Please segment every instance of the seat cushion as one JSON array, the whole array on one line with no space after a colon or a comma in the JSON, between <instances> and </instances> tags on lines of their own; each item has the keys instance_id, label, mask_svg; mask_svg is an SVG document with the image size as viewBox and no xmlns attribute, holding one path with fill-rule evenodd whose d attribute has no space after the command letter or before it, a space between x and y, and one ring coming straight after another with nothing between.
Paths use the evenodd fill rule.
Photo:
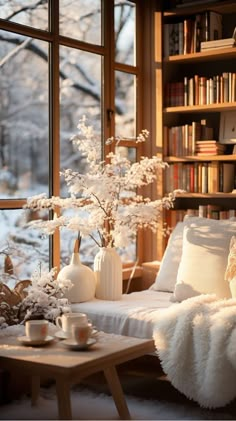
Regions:
<instances>
[{"instance_id":1,"label":"seat cushion","mask_svg":"<svg viewBox=\"0 0 236 421\"><path fill-rule=\"evenodd\" d=\"M152 291L149 289L143 291L135 292L128 294L123 294L121 300L111 301L95 299L84 303L72 304L71 308L73 312L81 312L86 313L91 321L98 329L107 333L113 333L128 336L132 336L145 339L151 339L153 335L153 330L158 317L159 312L164 308L174 305L170 300L172 293Z\"/></svg>"}]
</instances>

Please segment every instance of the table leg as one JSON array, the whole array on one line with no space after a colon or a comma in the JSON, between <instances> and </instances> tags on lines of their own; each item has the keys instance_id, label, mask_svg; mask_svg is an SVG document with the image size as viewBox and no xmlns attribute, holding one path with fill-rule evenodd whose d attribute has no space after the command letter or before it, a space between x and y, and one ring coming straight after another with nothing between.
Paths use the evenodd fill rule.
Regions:
<instances>
[{"instance_id":1,"label":"table leg","mask_svg":"<svg viewBox=\"0 0 236 421\"><path fill-rule=\"evenodd\" d=\"M31 381L31 405L34 406L36 405L38 397L39 397L40 387L40 377L38 376L32 376Z\"/></svg>"},{"instance_id":2,"label":"table leg","mask_svg":"<svg viewBox=\"0 0 236 421\"><path fill-rule=\"evenodd\" d=\"M57 399L59 418L61 420L72 420L71 400L70 399L70 387L67 381L62 378L57 378L56 381L56 389Z\"/></svg>"},{"instance_id":3,"label":"table leg","mask_svg":"<svg viewBox=\"0 0 236 421\"><path fill-rule=\"evenodd\" d=\"M104 374L110 390L112 394L115 404L121 419L124 420L130 420L131 418L126 402L120 382L117 372L115 367L112 367L104 369Z\"/></svg>"}]
</instances>

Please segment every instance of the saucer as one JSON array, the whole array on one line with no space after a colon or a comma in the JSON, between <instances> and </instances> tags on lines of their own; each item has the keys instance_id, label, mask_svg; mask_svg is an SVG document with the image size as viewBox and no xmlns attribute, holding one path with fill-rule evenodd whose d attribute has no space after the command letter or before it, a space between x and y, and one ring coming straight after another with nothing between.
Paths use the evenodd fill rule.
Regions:
<instances>
[{"instance_id":1,"label":"saucer","mask_svg":"<svg viewBox=\"0 0 236 421\"><path fill-rule=\"evenodd\" d=\"M54 335L56 338L63 339L67 339L67 334L62 330L55 332Z\"/></svg>"},{"instance_id":2,"label":"saucer","mask_svg":"<svg viewBox=\"0 0 236 421\"><path fill-rule=\"evenodd\" d=\"M61 339L68 339L68 337L66 333L67 332L62 331L64 330L60 330L56 332L55 331L54 335L56 338ZM96 328L95 330L94 327L92 331L91 337L95 336L98 332Z\"/></svg>"},{"instance_id":3,"label":"saucer","mask_svg":"<svg viewBox=\"0 0 236 421\"><path fill-rule=\"evenodd\" d=\"M55 339L51 336L47 336L44 340L31 340L26 336L20 336L16 338L18 339L16 340L20 341L23 345L34 346L40 346L45 345L53 341Z\"/></svg>"},{"instance_id":4,"label":"saucer","mask_svg":"<svg viewBox=\"0 0 236 421\"><path fill-rule=\"evenodd\" d=\"M75 350L83 350L87 349L93 345L97 342L97 340L93 338L89 338L87 343L83 344L78 344L75 340L71 339L67 339L61 342L62 345L70 349Z\"/></svg>"}]
</instances>

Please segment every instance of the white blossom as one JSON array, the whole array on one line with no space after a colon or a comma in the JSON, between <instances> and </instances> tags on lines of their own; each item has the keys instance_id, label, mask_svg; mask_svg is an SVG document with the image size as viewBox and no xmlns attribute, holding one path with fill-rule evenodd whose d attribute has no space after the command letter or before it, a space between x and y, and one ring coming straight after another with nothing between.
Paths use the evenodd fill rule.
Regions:
<instances>
[{"instance_id":1,"label":"white blossom","mask_svg":"<svg viewBox=\"0 0 236 421\"><path fill-rule=\"evenodd\" d=\"M50 235L58 229L67 228L73 231L79 231L82 237L89 236L100 246L106 246L127 247L135 237L138 230L144 228L155 232L159 227L161 213L163 209L172 207L175 196L175 192L166 197L151 201L148 197L143 197L138 190L155 182L160 174L168 164L164 163L157 157L141 157L139 162L131 163L129 159L121 155L118 148L106 156L106 161L101 161L101 142L94 132L93 127L87 123L86 117L84 115L78 125L78 134L73 136L72 140L86 160L88 169L85 175L67 168L61 175L65 178L70 196L66 198L54 197L48 198L44 195L33 196L27 200L26 208L37 209L51 209L56 210L73 209L77 212L71 217L59 216L49 221L40 220L32 221L30 225L40 229ZM143 130L136 138L136 142L145 142L149 135L148 130ZM122 138L118 137L107 139L107 144L114 142L119 143Z\"/></svg>"},{"instance_id":2,"label":"white blossom","mask_svg":"<svg viewBox=\"0 0 236 421\"><path fill-rule=\"evenodd\" d=\"M27 289L27 294L24 299L20 303L20 312L24 314L23 321L32 318L42 317L51 321L55 321L56 317L62 313L70 311L68 300L63 297L67 290L73 286L70 280L62 280L59 282L54 279L56 276L56 267L47 272L42 273L38 270L33 273L31 279L31 285Z\"/></svg>"}]
</instances>

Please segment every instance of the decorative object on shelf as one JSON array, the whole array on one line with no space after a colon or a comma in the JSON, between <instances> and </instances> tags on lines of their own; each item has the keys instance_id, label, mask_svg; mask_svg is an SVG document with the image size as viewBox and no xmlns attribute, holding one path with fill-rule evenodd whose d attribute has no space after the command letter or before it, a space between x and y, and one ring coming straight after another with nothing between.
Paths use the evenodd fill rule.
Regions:
<instances>
[{"instance_id":1,"label":"decorative object on shelf","mask_svg":"<svg viewBox=\"0 0 236 421\"><path fill-rule=\"evenodd\" d=\"M235 144L236 142L236 111L224 111L226 112L221 112L220 117L220 126L219 139L220 143L231 144Z\"/></svg>"},{"instance_id":2,"label":"decorative object on shelf","mask_svg":"<svg viewBox=\"0 0 236 421\"><path fill-rule=\"evenodd\" d=\"M121 259L115 248L102 247L99 251L95 257L94 262L94 270L96 277L96 297L100 299L109 300L119 300L122 295L122 285L123 287L122 278L122 264Z\"/></svg>"},{"instance_id":3,"label":"decorative object on shelf","mask_svg":"<svg viewBox=\"0 0 236 421\"><path fill-rule=\"evenodd\" d=\"M60 281L68 279L72 282L72 287L66 292L66 296L71 303L77 303L91 300L94 298L95 294L96 281L94 272L90 268L85 265L81 263L80 258L79 252L81 240L81 237L79 233L78 239L75 242L74 251L71 258L70 264L61 269L61 270L58 274L57 280Z\"/></svg>"},{"instance_id":4,"label":"decorative object on shelf","mask_svg":"<svg viewBox=\"0 0 236 421\"><path fill-rule=\"evenodd\" d=\"M129 159L123 156L119 147L120 137L107 139L107 144L116 143L115 151L108 154L105 161L101 161L101 141L95 134L92 127L87 124L86 117L82 117L78 126L79 134L72 138L73 143L78 147L79 151L86 160L86 172L82 174L70 169L65 170L63 174L71 196L67 198L54 197L48 198L44 193L27 199L27 204L23 207L37 210L45 208L54 210L56 212L61 209L72 209L77 213L68 217L64 215L55 218L47 221L35 220L29 224L34 227L41 229L48 234L52 234L58 229L64 227L80 233L82 237L90 236L99 247L128 247L131 241L135 239L138 230L142 228L155 232L160 225L163 232L163 227L160 223L162 210L172 208L175 195L175 191L167 196L152 201L149 197L145 197L140 194L140 189L156 181L159 174L169 164L162 162L156 155L151 158L142 157L140 161L132 163ZM136 142L145 142L150 133L144 130L135 138L128 138Z\"/></svg>"}]
</instances>

